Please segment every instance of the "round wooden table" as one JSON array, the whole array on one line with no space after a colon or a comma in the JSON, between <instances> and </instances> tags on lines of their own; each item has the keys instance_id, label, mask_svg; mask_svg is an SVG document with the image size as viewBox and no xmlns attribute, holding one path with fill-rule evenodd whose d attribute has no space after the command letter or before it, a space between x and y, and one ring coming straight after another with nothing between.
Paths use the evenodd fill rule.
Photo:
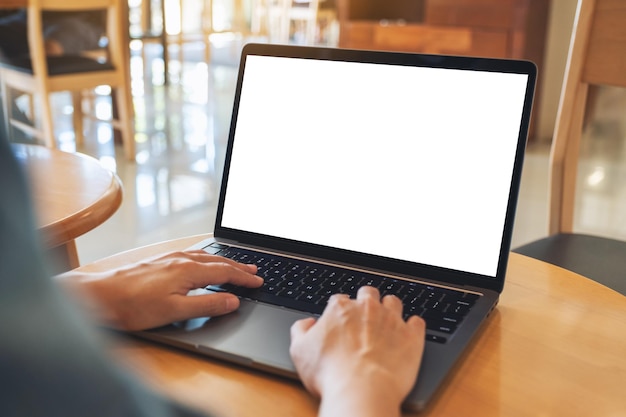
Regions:
<instances>
[{"instance_id":1,"label":"round wooden table","mask_svg":"<svg viewBox=\"0 0 626 417\"><path fill-rule=\"evenodd\" d=\"M69 153L41 146L18 144L14 144L13 149L17 159L21 163L30 182L39 230L41 234L44 246L54 256L55 272L61 272L80 266L75 242L76 238L100 225L114 214L121 204L122 198L122 185L118 177L99 163L96 159L79 153Z\"/></svg>"},{"instance_id":2,"label":"round wooden table","mask_svg":"<svg viewBox=\"0 0 626 417\"><path fill-rule=\"evenodd\" d=\"M498 307L431 404L419 416L624 416L626 412L626 297L589 279L552 265L513 252L509 263L507 279ZM316 415L318 403L298 383L130 337L123 337L112 349L114 355L148 384L167 395L220 416L289 416L310 417ZM164 252L185 249L207 237L203 235L166 242L130 251L81 267L85 271L100 271L116 267Z\"/></svg>"}]
</instances>

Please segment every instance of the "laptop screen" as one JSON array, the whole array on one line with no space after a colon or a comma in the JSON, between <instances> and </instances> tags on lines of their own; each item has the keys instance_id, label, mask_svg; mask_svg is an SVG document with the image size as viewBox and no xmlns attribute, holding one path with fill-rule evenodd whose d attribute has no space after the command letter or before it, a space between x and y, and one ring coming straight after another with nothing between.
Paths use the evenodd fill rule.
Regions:
<instances>
[{"instance_id":1,"label":"laptop screen","mask_svg":"<svg viewBox=\"0 0 626 417\"><path fill-rule=\"evenodd\" d=\"M527 74L272 56L247 55L237 104L236 121L221 215L220 227L482 275L495 278L498 265L529 78Z\"/></svg>"}]
</instances>

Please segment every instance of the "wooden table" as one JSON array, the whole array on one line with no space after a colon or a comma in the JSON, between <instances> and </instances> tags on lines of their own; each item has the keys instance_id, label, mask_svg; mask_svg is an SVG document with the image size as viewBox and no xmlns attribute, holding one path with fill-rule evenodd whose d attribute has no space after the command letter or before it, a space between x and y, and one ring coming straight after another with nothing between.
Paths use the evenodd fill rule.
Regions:
<instances>
[{"instance_id":1,"label":"wooden table","mask_svg":"<svg viewBox=\"0 0 626 417\"><path fill-rule=\"evenodd\" d=\"M118 177L99 163L96 159L82 154L65 152L41 146L18 144L14 144L13 148L17 158L24 167L31 183L32 193L35 205L39 230L42 236L44 245L55 257L59 263L57 272L78 267L79 263L75 239L98 226L113 215L120 206L122 199L122 186Z\"/></svg>"},{"instance_id":2,"label":"wooden table","mask_svg":"<svg viewBox=\"0 0 626 417\"><path fill-rule=\"evenodd\" d=\"M23 8L27 6L28 2L28 0L0 0L0 9L12 9Z\"/></svg>"},{"instance_id":3,"label":"wooden table","mask_svg":"<svg viewBox=\"0 0 626 417\"><path fill-rule=\"evenodd\" d=\"M511 254L508 276L499 306L431 405L420 416L622 416L626 415L626 297L583 277L551 265L517 254ZM147 383L166 394L207 411L215 412L220 416L316 416L318 403L298 383L148 342L124 337L112 352ZM97 271L118 266L167 251L186 248L208 236L195 236L154 245L123 253L80 268L86 271Z\"/></svg>"}]
</instances>

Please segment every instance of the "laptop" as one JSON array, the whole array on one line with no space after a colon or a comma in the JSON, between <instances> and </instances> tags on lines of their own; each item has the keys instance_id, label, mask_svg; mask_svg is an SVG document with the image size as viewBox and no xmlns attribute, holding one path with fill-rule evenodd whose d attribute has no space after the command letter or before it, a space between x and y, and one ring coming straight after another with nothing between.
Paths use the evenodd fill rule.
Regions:
<instances>
[{"instance_id":1,"label":"laptop","mask_svg":"<svg viewBox=\"0 0 626 417\"><path fill-rule=\"evenodd\" d=\"M298 378L289 356L290 326L298 319L321 314L329 295L338 292L354 295L361 285L374 285L384 294L397 294L403 301L406 316L420 314L427 323L426 345L419 375L403 406L408 410L423 410L460 360L473 360L464 353L496 305L504 284L536 76L536 65L526 61L259 44L247 44L242 52L213 238L192 247L247 263L256 263L266 283L258 291L227 286L203 288L198 292L233 291L242 298L239 311L220 317L195 319L139 333L142 337L286 377Z\"/></svg>"}]
</instances>

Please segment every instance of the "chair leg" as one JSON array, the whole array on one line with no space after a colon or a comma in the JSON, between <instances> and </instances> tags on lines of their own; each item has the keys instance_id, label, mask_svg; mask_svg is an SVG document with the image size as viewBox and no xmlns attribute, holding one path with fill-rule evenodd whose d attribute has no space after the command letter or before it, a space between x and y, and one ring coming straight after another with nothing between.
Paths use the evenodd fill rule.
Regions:
<instances>
[{"instance_id":1,"label":"chair leg","mask_svg":"<svg viewBox=\"0 0 626 417\"><path fill-rule=\"evenodd\" d=\"M210 37L214 30L213 25L213 0L204 0L202 4L203 9L202 14L202 19L201 28L203 40L205 48L205 62L209 65L211 58L211 44Z\"/></svg>"},{"instance_id":2,"label":"chair leg","mask_svg":"<svg viewBox=\"0 0 626 417\"><path fill-rule=\"evenodd\" d=\"M8 90L8 86L4 82L4 77L0 73L0 92L2 99L2 104L4 128L6 129L6 137L9 138L10 136L10 130L11 108L8 104L10 99L11 99L10 94Z\"/></svg>"},{"instance_id":3,"label":"chair leg","mask_svg":"<svg viewBox=\"0 0 626 417\"><path fill-rule=\"evenodd\" d=\"M117 105L118 119L120 132L125 155L128 160L133 161L136 155L133 120L131 116L132 106L132 98L128 86L122 86L115 89L115 94L112 96L115 98Z\"/></svg>"},{"instance_id":4,"label":"chair leg","mask_svg":"<svg viewBox=\"0 0 626 417\"><path fill-rule=\"evenodd\" d=\"M181 64L181 72L182 70L182 64L184 61L184 53L183 48L184 40L183 38L184 34L183 30L184 24L183 25L184 18L183 14L184 10L184 0L179 0L179 32L177 38L179 61Z\"/></svg>"},{"instance_id":5,"label":"chair leg","mask_svg":"<svg viewBox=\"0 0 626 417\"><path fill-rule=\"evenodd\" d=\"M162 48L163 67L164 79L164 84L169 85L169 55L168 44L167 19L165 5L165 0L160 0L159 4L162 26L161 32L159 36L159 42ZM150 21L150 17L149 15L143 25L144 33L154 31ZM142 16L151 14L151 6L148 6L144 11L143 4L151 2L144 0L142 2ZM146 62L147 63L145 51L145 41L142 54L144 64L147 68Z\"/></svg>"},{"instance_id":6,"label":"chair leg","mask_svg":"<svg viewBox=\"0 0 626 417\"><path fill-rule=\"evenodd\" d=\"M42 105L41 104L42 119L42 127L43 139L49 148L55 148L57 147L54 134L54 130L53 123L51 106L50 101L50 95L47 89L42 89L41 99Z\"/></svg>"},{"instance_id":7,"label":"chair leg","mask_svg":"<svg viewBox=\"0 0 626 417\"><path fill-rule=\"evenodd\" d=\"M290 10L292 6L292 0L282 0L281 5L280 4L281 10L279 36L279 42L286 44L289 42L291 25Z\"/></svg>"},{"instance_id":8,"label":"chair leg","mask_svg":"<svg viewBox=\"0 0 626 417\"><path fill-rule=\"evenodd\" d=\"M250 32L255 35L260 35L264 34L267 27L267 23L264 23L264 19L267 20L267 16L268 12L267 9L268 7L265 0L253 0L251 7L250 28Z\"/></svg>"},{"instance_id":9,"label":"chair leg","mask_svg":"<svg viewBox=\"0 0 626 417\"><path fill-rule=\"evenodd\" d=\"M307 45L313 45L316 39L317 25L318 4L317 0L311 0L309 7L309 11L310 15L307 19L305 29L306 27L306 34L305 36Z\"/></svg>"},{"instance_id":10,"label":"chair leg","mask_svg":"<svg viewBox=\"0 0 626 417\"><path fill-rule=\"evenodd\" d=\"M164 79L164 83L165 85L169 85L169 53L167 36L166 32L162 37L162 47L163 65Z\"/></svg>"},{"instance_id":11,"label":"chair leg","mask_svg":"<svg viewBox=\"0 0 626 417\"><path fill-rule=\"evenodd\" d=\"M84 127L83 122L82 95L81 91L76 92L72 92L73 112L73 123L75 135L75 142L77 148L84 145Z\"/></svg>"}]
</instances>

